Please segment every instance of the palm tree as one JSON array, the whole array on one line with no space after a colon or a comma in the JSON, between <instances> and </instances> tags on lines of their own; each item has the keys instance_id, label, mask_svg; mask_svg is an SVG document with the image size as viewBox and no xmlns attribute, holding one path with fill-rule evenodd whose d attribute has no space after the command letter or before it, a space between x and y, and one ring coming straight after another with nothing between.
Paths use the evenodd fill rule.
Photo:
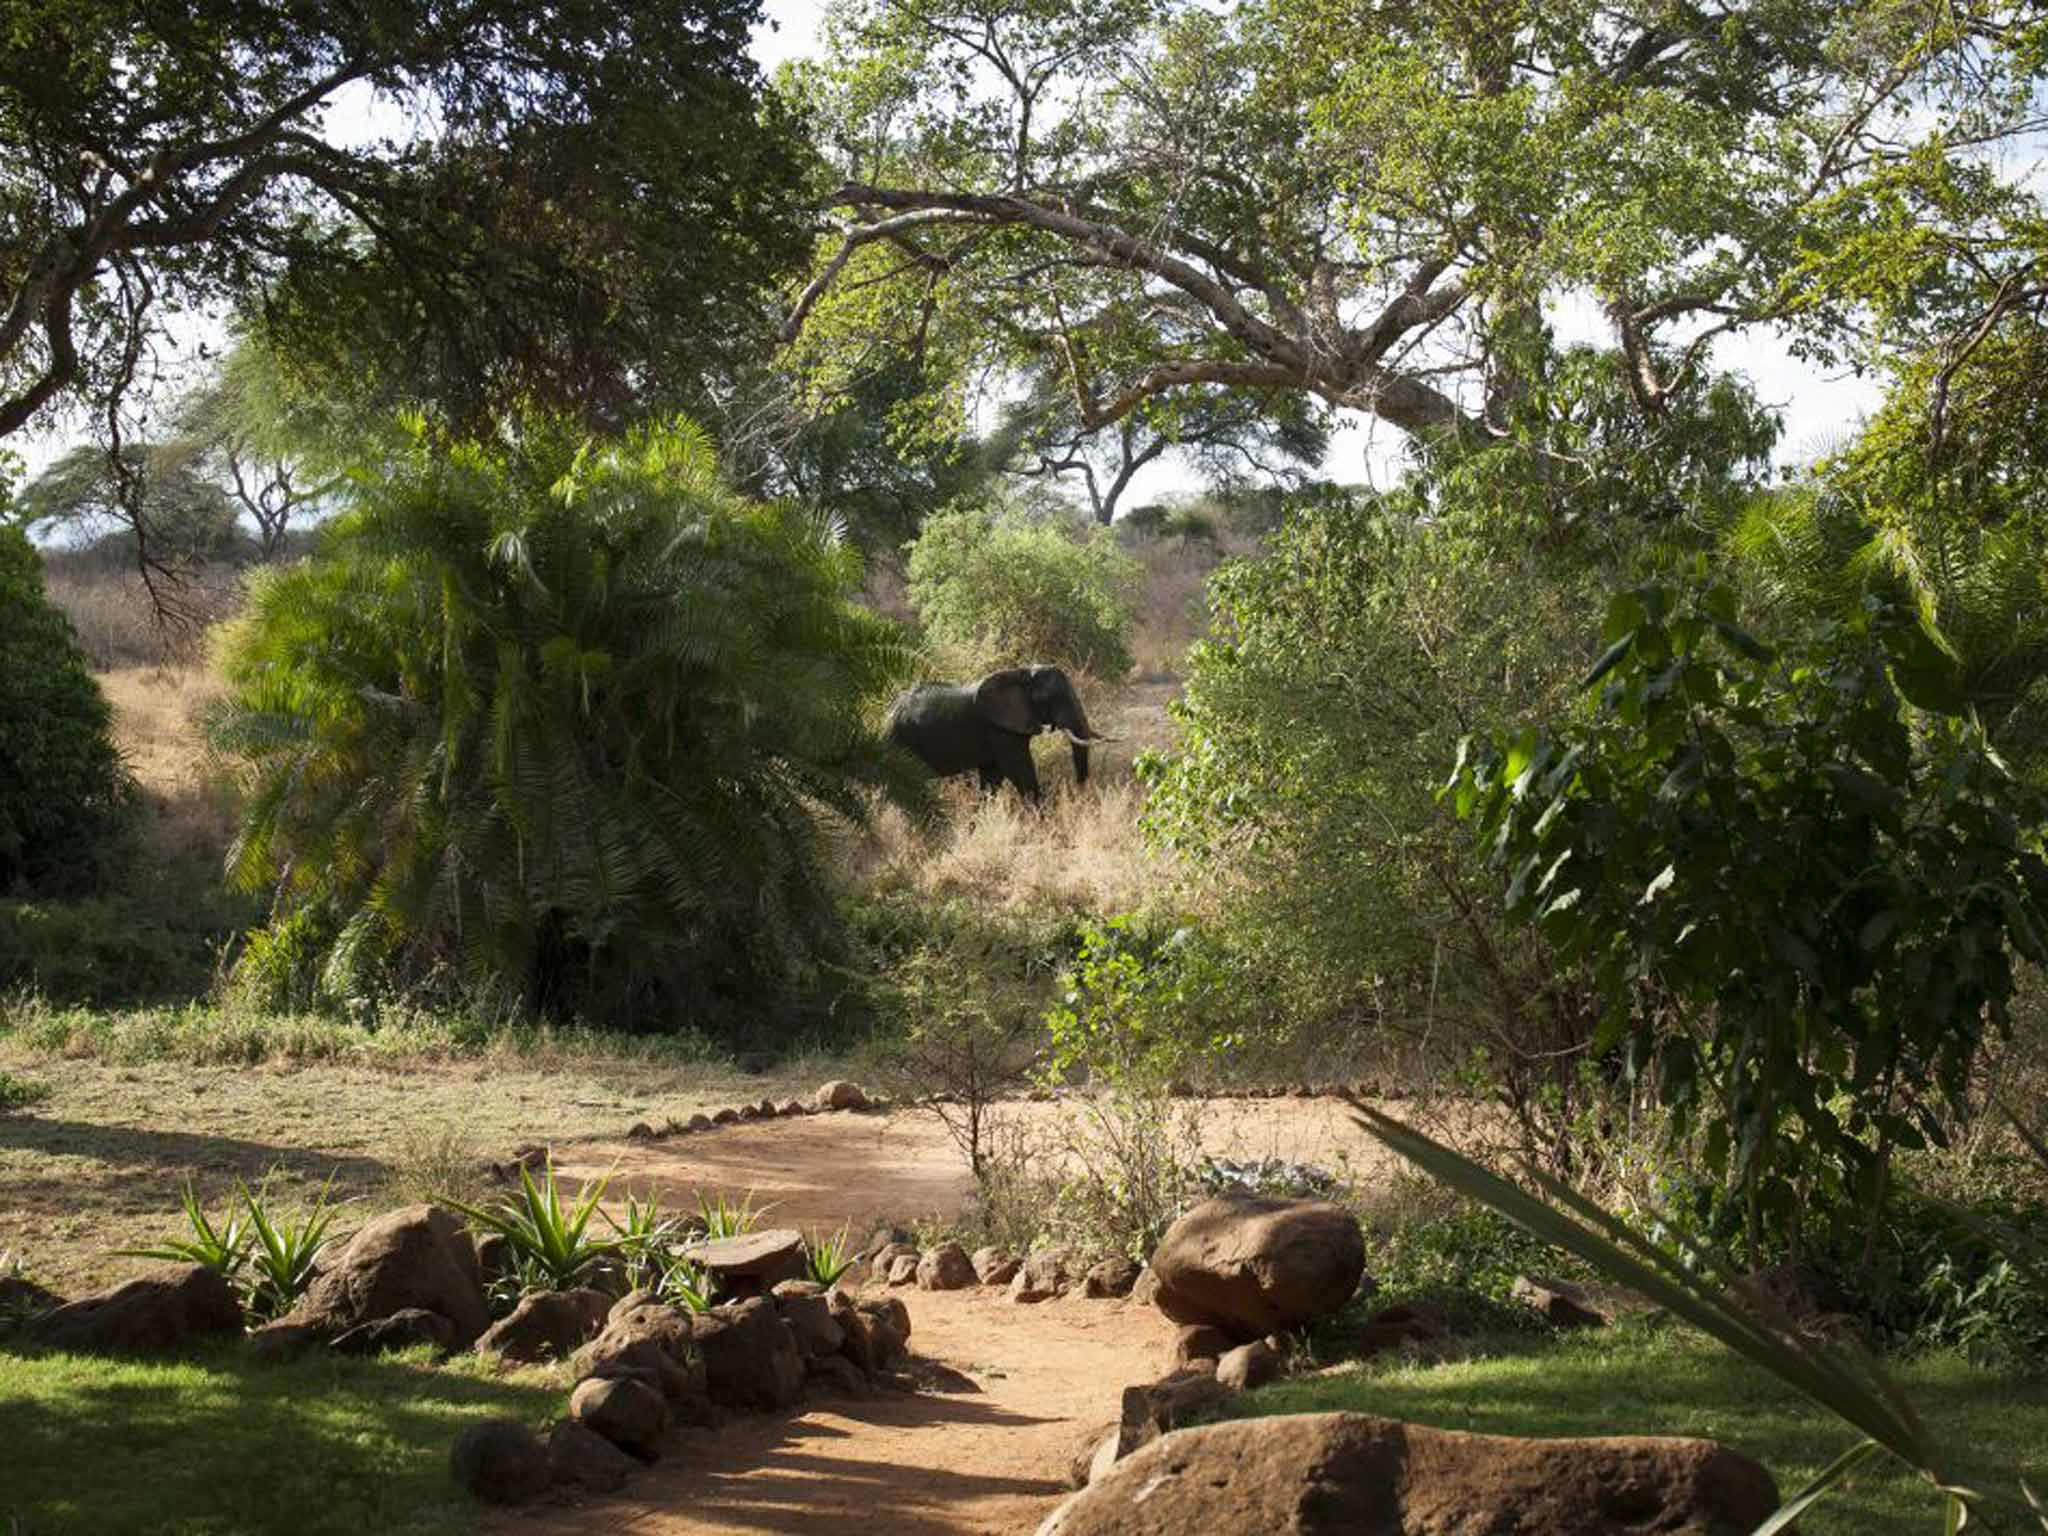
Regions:
<instances>
[{"instance_id":1,"label":"palm tree","mask_svg":"<svg viewBox=\"0 0 2048 1536\"><path fill-rule=\"evenodd\" d=\"M218 655L231 692L212 724L215 742L241 766L249 799L230 867L239 883L272 892L273 922L242 962L254 981L347 998L447 969L544 1011L672 1026L675 1011L787 991L831 933L822 855L833 823L860 823L877 791L917 810L927 791L871 728L870 706L905 660L896 629L848 600L860 581L859 559L832 528L777 507L748 504L722 488L709 438L688 422L598 445L529 419L513 453L471 443L437 447L416 427L408 452L351 473L311 561L258 574L247 613L227 630Z\"/></svg>"}]
</instances>

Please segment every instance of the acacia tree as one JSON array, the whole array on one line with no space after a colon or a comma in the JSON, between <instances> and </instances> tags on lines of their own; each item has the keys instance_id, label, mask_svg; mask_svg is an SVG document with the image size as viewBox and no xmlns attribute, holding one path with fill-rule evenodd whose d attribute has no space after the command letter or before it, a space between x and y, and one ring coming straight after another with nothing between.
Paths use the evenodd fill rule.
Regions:
<instances>
[{"instance_id":1,"label":"acacia tree","mask_svg":"<svg viewBox=\"0 0 2048 1536\"><path fill-rule=\"evenodd\" d=\"M348 376L435 399L450 415L475 421L515 397L562 403L602 422L687 394L750 338L751 295L802 257L804 238L793 200L804 162L792 115L768 97L745 48L759 0L386 0L284 8L252 0L18 0L0 31L0 439L69 402L91 404L118 438L121 405L178 312L240 304L311 355L346 355ZM397 110L403 130L365 134L337 121L348 94Z\"/></svg>"},{"instance_id":2,"label":"acacia tree","mask_svg":"<svg viewBox=\"0 0 2048 1536\"><path fill-rule=\"evenodd\" d=\"M1530 384L1551 344L1541 316L1563 297L1591 302L1622 361L1628 411L1651 440L1708 371L1715 338L1764 322L1788 327L1810 353L1837 358L1967 333L1992 305L2043 285L2024 238L2040 199L1997 168L2000 151L2041 126L2040 62L2048 25L2022 3L1718 3L1420 0L1245 0L1223 9L1182 0L848 0L836 13L830 59L812 82L840 183L822 199L837 220L786 326L803 332L849 290L872 311L874 286L893 281L909 314L957 309L966 334L1062 371L1083 428L1112 427L1156 402L1208 387L1291 392L1366 413L1425 440L1470 445L1528 438L1533 423L1551 504L1565 507L1588 470L1546 426Z\"/></svg>"}]
</instances>

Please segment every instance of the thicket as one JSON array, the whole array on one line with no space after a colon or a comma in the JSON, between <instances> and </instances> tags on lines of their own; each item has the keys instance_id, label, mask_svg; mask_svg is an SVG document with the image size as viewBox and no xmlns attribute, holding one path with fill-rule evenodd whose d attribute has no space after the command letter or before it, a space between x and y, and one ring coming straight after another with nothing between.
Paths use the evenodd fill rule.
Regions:
<instances>
[{"instance_id":1,"label":"thicket","mask_svg":"<svg viewBox=\"0 0 2048 1536\"><path fill-rule=\"evenodd\" d=\"M1142 569L1105 528L1082 531L1016 508L962 506L931 516L908 551L909 598L930 638L966 668L979 673L1019 663L1052 663L1108 681L1121 680L1133 668L1131 646Z\"/></svg>"},{"instance_id":2,"label":"thicket","mask_svg":"<svg viewBox=\"0 0 2048 1536\"><path fill-rule=\"evenodd\" d=\"M21 530L0 526L0 896L32 891L83 893L93 890L132 802L132 785L111 736L111 712L91 675L67 618L46 599L40 557Z\"/></svg>"},{"instance_id":3,"label":"thicket","mask_svg":"<svg viewBox=\"0 0 2048 1536\"><path fill-rule=\"evenodd\" d=\"M685 422L600 444L529 418L517 450L417 436L410 452L356 471L311 560L258 576L246 614L223 632L217 660L229 692L211 734L242 776L248 807L230 862L239 883L272 892L272 915L237 963L236 982L265 1004L373 1003L402 990L431 997L438 982L553 1017L642 1030L714 1024L743 1007L758 1031L790 1026L793 1009L820 993L818 964L838 937L826 856L836 826L859 826L877 794L920 812L929 793L868 727L866 707L899 676L906 654L895 628L856 605L859 558L824 525L782 508L749 504L722 489L708 440Z\"/></svg>"}]
</instances>

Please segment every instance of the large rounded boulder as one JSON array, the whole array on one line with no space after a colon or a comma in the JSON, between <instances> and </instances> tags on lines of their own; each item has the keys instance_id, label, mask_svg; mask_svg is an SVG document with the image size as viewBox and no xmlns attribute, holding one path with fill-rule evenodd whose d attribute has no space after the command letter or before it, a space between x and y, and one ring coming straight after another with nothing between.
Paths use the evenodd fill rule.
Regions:
<instances>
[{"instance_id":1,"label":"large rounded boulder","mask_svg":"<svg viewBox=\"0 0 2048 1536\"><path fill-rule=\"evenodd\" d=\"M460 1219L442 1208L421 1204L386 1213L362 1227L333 1262L325 1266L289 1319L331 1336L413 1308L440 1314L452 1325L451 1347L467 1347L487 1330L490 1320L475 1248Z\"/></svg>"},{"instance_id":2,"label":"large rounded boulder","mask_svg":"<svg viewBox=\"0 0 2048 1536\"><path fill-rule=\"evenodd\" d=\"M1215 1325L1245 1340L1313 1323L1340 1310L1355 1294L1364 1270L1364 1236L1351 1212L1330 1202L1239 1197L1211 1199L1195 1207L1167 1229L1149 1263L1158 1280L1156 1306L1176 1323Z\"/></svg>"},{"instance_id":3,"label":"large rounded boulder","mask_svg":"<svg viewBox=\"0 0 2048 1536\"><path fill-rule=\"evenodd\" d=\"M243 1324L242 1306L229 1280L213 1269L194 1265L161 1269L89 1297L58 1306L34 1319L27 1327L29 1341L48 1348L87 1353L178 1350L212 1337L241 1335Z\"/></svg>"},{"instance_id":4,"label":"large rounded boulder","mask_svg":"<svg viewBox=\"0 0 2048 1536\"><path fill-rule=\"evenodd\" d=\"M1180 1536L1189 1531L1345 1536L1371 1531L1436 1536L1482 1531L1492 1536L1747 1536L1779 1506L1778 1491L1767 1470L1745 1455L1707 1440L1651 1437L1533 1440L1433 1429L1362 1414L1330 1413L1269 1417L1221 1423L1168 1434L1116 1464L1046 1518L1038 1536Z\"/></svg>"}]
</instances>

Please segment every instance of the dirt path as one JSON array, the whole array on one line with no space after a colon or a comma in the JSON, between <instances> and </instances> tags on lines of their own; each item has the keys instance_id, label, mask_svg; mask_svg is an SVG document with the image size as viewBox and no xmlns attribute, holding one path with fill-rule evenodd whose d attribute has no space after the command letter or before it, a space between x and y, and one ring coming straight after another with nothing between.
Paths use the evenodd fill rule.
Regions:
<instances>
[{"instance_id":1,"label":"dirt path","mask_svg":"<svg viewBox=\"0 0 2048 1536\"><path fill-rule=\"evenodd\" d=\"M571 1508L556 1507L498 1516L483 1531L521 1536L690 1536L718 1532L813 1533L847 1526L907 1536L1002 1536L1031 1532L1064 1495L1064 1469L1083 1430L1115 1418L1123 1385L1160 1374L1171 1346L1171 1326L1152 1308L1072 1297L1032 1307L1018 1306L996 1291L906 1294L913 1318L912 1353L962 1373L958 1391L816 1404L794 1416L736 1417L721 1429L680 1431L663 1460L635 1479L627 1494Z\"/></svg>"},{"instance_id":2,"label":"dirt path","mask_svg":"<svg viewBox=\"0 0 2048 1536\"><path fill-rule=\"evenodd\" d=\"M812 1405L793 1416L735 1417L720 1431L683 1431L670 1454L617 1498L497 1516L486 1532L552 1536L689 1536L717 1532L809 1533L851 1520L899 1536L1027 1536L1063 1496L1067 1466L1083 1432L1116 1417L1123 1386L1157 1377L1169 1363L1173 1328L1152 1308L1072 1297L1036 1306L1016 1306L1003 1291L926 1292L898 1291L912 1311L912 1353L960 1375L959 1390ZM697 1191L753 1191L757 1202L774 1203L773 1225L835 1228L844 1220L858 1236L878 1223L959 1211L971 1188L961 1156L931 1114L833 1114L723 1127L717 1131L650 1142L578 1142L557 1148L557 1167L572 1181L611 1172L615 1189L660 1190L664 1206L688 1210ZM1311 1161L1359 1177L1385 1165L1388 1154L1353 1126L1336 1100L1215 1101L1205 1106L1203 1143L1216 1156ZM1005 1111L1041 1123L1061 1113L1056 1105L1019 1104Z\"/></svg>"}]
</instances>

